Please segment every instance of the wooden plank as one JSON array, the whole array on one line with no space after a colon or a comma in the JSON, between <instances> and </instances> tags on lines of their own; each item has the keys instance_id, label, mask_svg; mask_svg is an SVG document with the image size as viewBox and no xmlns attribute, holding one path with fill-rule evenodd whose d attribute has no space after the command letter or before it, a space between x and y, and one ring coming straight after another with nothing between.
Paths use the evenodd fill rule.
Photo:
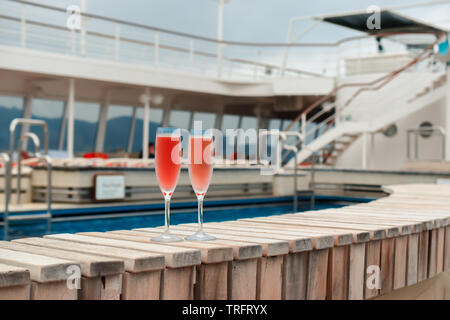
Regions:
<instances>
[{"instance_id":1,"label":"wooden plank","mask_svg":"<svg viewBox=\"0 0 450 320\"><path fill-rule=\"evenodd\" d=\"M284 257L282 256L272 256L270 257L263 257L258 259L257 272L258 280L257 278L256 297L257 300L280 300L282 296L283 261Z\"/></svg>"},{"instance_id":2,"label":"wooden plank","mask_svg":"<svg viewBox=\"0 0 450 320\"><path fill-rule=\"evenodd\" d=\"M328 262L327 295L327 300L346 300L348 296L348 273L349 246L337 246L330 249Z\"/></svg>"},{"instance_id":3,"label":"wooden plank","mask_svg":"<svg viewBox=\"0 0 450 320\"><path fill-rule=\"evenodd\" d=\"M180 243L168 243L168 245L173 245L179 247L195 248L201 250L202 261L204 264L197 268L197 282L193 293L200 299L226 299L228 287L227 262L233 260L233 248L216 243L184 241ZM110 233L120 235L124 235L123 239L147 243L151 241L151 237L161 234L157 231L152 233L150 231L146 233L135 231L114 231Z\"/></svg>"},{"instance_id":4,"label":"wooden plank","mask_svg":"<svg viewBox=\"0 0 450 320\"><path fill-rule=\"evenodd\" d=\"M426 231L419 234L419 245L418 266L418 280L419 282L427 279L428 277L428 262L429 240L429 231Z\"/></svg>"},{"instance_id":5,"label":"wooden plank","mask_svg":"<svg viewBox=\"0 0 450 320\"><path fill-rule=\"evenodd\" d=\"M447 226L445 229L445 236L444 255L444 271L448 271L450 268L450 226Z\"/></svg>"},{"instance_id":6,"label":"wooden plank","mask_svg":"<svg viewBox=\"0 0 450 320\"><path fill-rule=\"evenodd\" d=\"M161 270L157 270L155 271L150 271L135 273L129 272L125 272L123 275L122 291L121 300L159 300L160 296Z\"/></svg>"},{"instance_id":7,"label":"wooden plank","mask_svg":"<svg viewBox=\"0 0 450 320\"><path fill-rule=\"evenodd\" d=\"M360 243L358 244L353 244L350 246L349 269L348 294L348 300L362 300L364 297L365 261L365 243Z\"/></svg>"},{"instance_id":8,"label":"wooden plank","mask_svg":"<svg viewBox=\"0 0 450 320\"><path fill-rule=\"evenodd\" d=\"M429 238L429 242L428 263L428 278L434 277L436 275L437 271L437 242L438 238L437 237L438 233L437 229L434 229L430 231Z\"/></svg>"},{"instance_id":9,"label":"wooden plank","mask_svg":"<svg viewBox=\"0 0 450 320\"><path fill-rule=\"evenodd\" d=\"M408 236L403 236L395 238L394 266L393 283L393 290L398 289L404 287L406 283L407 269L408 244Z\"/></svg>"},{"instance_id":10,"label":"wooden plank","mask_svg":"<svg viewBox=\"0 0 450 320\"><path fill-rule=\"evenodd\" d=\"M69 266L74 265L80 266L77 262L54 258L40 255L21 252L0 248L0 263L25 268L30 271L30 277L33 281L42 282L54 282L68 279L66 271Z\"/></svg>"},{"instance_id":11,"label":"wooden plank","mask_svg":"<svg viewBox=\"0 0 450 320\"><path fill-rule=\"evenodd\" d=\"M198 249L201 251L201 255L202 263L208 264L211 263L216 263L233 260L233 249L230 247L215 243L206 242L184 241L182 242L167 243L167 245L178 247L182 247ZM125 239L129 239L134 241L147 243L151 243L151 237L156 236L160 234L160 232L156 231L152 233L150 231L148 235L138 231L122 230L107 232L113 234L126 235Z\"/></svg>"},{"instance_id":12,"label":"wooden plank","mask_svg":"<svg viewBox=\"0 0 450 320\"><path fill-rule=\"evenodd\" d=\"M78 300L78 290L72 290L67 287L66 281L61 281L40 283L32 281L31 286L30 296L31 300Z\"/></svg>"},{"instance_id":13,"label":"wooden plank","mask_svg":"<svg viewBox=\"0 0 450 320\"><path fill-rule=\"evenodd\" d=\"M12 242L0 242L0 248L8 249L17 251L37 254L45 256L74 261L78 262L81 268L81 272L84 277L95 277L118 274L124 272L124 264L121 260L87 254L55 249L33 245L29 245L28 243L34 243L38 238L28 238L24 239L19 239Z\"/></svg>"},{"instance_id":14,"label":"wooden plank","mask_svg":"<svg viewBox=\"0 0 450 320\"><path fill-rule=\"evenodd\" d=\"M381 269L380 267L381 275L381 285L380 294L382 295L391 292L393 287L394 258L394 252L395 240L392 238L388 239L381 240Z\"/></svg>"},{"instance_id":15,"label":"wooden plank","mask_svg":"<svg viewBox=\"0 0 450 320\"><path fill-rule=\"evenodd\" d=\"M257 274L257 259L249 259L247 260L243 260L233 261L229 263L229 268L228 272L229 276L228 293L228 300L256 300Z\"/></svg>"},{"instance_id":16,"label":"wooden plank","mask_svg":"<svg viewBox=\"0 0 450 320\"><path fill-rule=\"evenodd\" d=\"M371 265L380 268L381 262L381 240L376 240L366 243L366 251L365 274ZM370 273L366 279L364 297L365 299L369 299L378 296L380 292L379 288L378 288L381 284L381 280L380 283L376 283L377 279L375 278L371 279L367 278L374 273ZM370 288L367 283L370 280Z\"/></svg>"},{"instance_id":17,"label":"wooden plank","mask_svg":"<svg viewBox=\"0 0 450 320\"><path fill-rule=\"evenodd\" d=\"M5 287L0 287L0 300L30 300L30 284L24 284L26 285L21 285Z\"/></svg>"},{"instance_id":18,"label":"wooden plank","mask_svg":"<svg viewBox=\"0 0 450 320\"><path fill-rule=\"evenodd\" d=\"M81 282L81 289L78 296L79 300L120 300L120 298L122 287L122 274L116 274L114 275L98 277L82 277Z\"/></svg>"},{"instance_id":19,"label":"wooden plank","mask_svg":"<svg viewBox=\"0 0 450 320\"><path fill-rule=\"evenodd\" d=\"M409 286L418 283L418 273L419 251L419 240L420 234L412 234L408 236L407 262L407 268L406 285Z\"/></svg>"},{"instance_id":20,"label":"wooden plank","mask_svg":"<svg viewBox=\"0 0 450 320\"><path fill-rule=\"evenodd\" d=\"M323 249L319 250L314 250L309 252L310 258L309 256L308 272L307 297L308 300L322 300L326 299L327 293L327 276L328 259L329 249Z\"/></svg>"},{"instance_id":21,"label":"wooden plank","mask_svg":"<svg viewBox=\"0 0 450 320\"><path fill-rule=\"evenodd\" d=\"M272 217L253 218L249 220L243 219L246 221L258 222L262 222L276 224L283 224L291 226L306 226L317 227L332 228L344 230L349 231L358 231L369 232L372 240L382 239L386 237L386 229L382 228L364 225L356 225L346 222L345 223L332 221L322 220L319 221L311 219L290 219L285 217L275 216L270 216ZM315 248L317 249L317 245Z\"/></svg>"},{"instance_id":22,"label":"wooden plank","mask_svg":"<svg viewBox=\"0 0 450 320\"><path fill-rule=\"evenodd\" d=\"M95 254L96 255L108 257L116 259L120 259L124 261L124 266L126 271L135 273L156 270L164 269L165 266L164 255L156 253L133 250L128 248L126 249L76 242L71 240L71 237L64 234L58 234L60 235L55 235L51 238L35 238L33 244L56 249L67 249L74 252Z\"/></svg>"},{"instance_id":23,"label":"wooden plank","mask_svg":"<svg viewBox=\"0 0 450 320\"><path fill-rule=\"evenodd\" d=\"M200 250L195 249L181 248L171 246L149 243L143 243L125 240L117 240L122 236L103 233L99 233L91 232L93 233L65 234L66 240L68 237L72 241L76 242L100 245L115 247L125 249L129 249L164 254L166 266L173 268L197 265L201 263L201 255ZM49 235L45 237L58 239L62 235Z\"/></svg>"},{"instance_id":24,"label":"wooden plank","mask_svg":"<svg viewBox=\"0 0 450 320\"><path fill-rule=\"evenodd\" d=\"M240 232L235 232L235 231L216 228L211 228L205 224L204 227L205 232L212 234L220 239L230 240L234 240L246 242L256 243L262 246L264 256L271 256L287 254L289 251L289 243L285 240L265 238L249 235L251 234ZM193 232L197 230L196 226L188 225L177 225L173 226L173 230L187 230Z\"/></svg>"},{"instance_id":25,"label":"wooden plank","mask_svg":"<svg viewBox=\"0 0 450 320\"><path fill-rule=\"evenodd\" d=\"M437 234L436 255L436 274L440 273L444 271L444 263L445 243L445 227L440 227L442 228L437 229Z\"/></svg>"},{"instance_id":26,"label":"wooden plank","mask_svg":"<svg viewBox=\"0 0 450 320\"><path fill-rule=\"evenodd\" d=\"M25 268L2 264L0 264L0 288L10 287L17 286L21 286L30 284L30 272Z\"/></svg>"},{"instance_id":27,"label":"wooden plank","mask_svg":"<svg viewBox=\"0 0 450 320\"><path fill-rule=\"evenodd\" d=\"M282 230L284 232L294 235L306 231L311 232L311 231L319 233L323 235L328 235L332 234L335 238L335 245L345 245L349 244L353 242L365 242L370 240L370 233L366 231L356 230L350 230L333 228L331 227L329 228L321 226L311 226L313 225L303 226L295 223L291 224L286 224L278 223L274 224L269 221L262 220L246 219L241 219L235 222L249 227L256 228L261 231L267 230L274 231ZM353 240L349 241L351 237ZM309 248L304 250L310 250Z\"/></svg>"},{"instance_id":28,"label":"wooden plank","mask_svg":"<svg viewBox=\"0 0 450 320\"><path fill-rule=\"evenodd\" d=\"M228 262L221 262L223 263L203 264L198 266L196 272L196 283L194 286L194 298L197 300L226 300L228 292Z\"/></svg>"},{"instance_id":29,"label":"wooden plank","mask_svg":"<svg viewBox=\"0 0 450 320\"><path fill-rule=\"evenodd\" d=\"M241 260L257 258L262 256L262 246L258 244L254 243L234 240L217 239L209 242L216 243L224 245L229 246L233 248L234 258L236 260ZM172 233L184 237L193 233L189 230L172 230ZM133 231L144 232L142 233L150 234L154 232L155 228L141 228L137 229L133 229ZM160 232L160 229L156 229Z\"/></svg>"},{"instance_id":30,"label":"wooden plank","mask_svg":"<svg viewBox=\"0 0 450 320\"><path fill-rule=\"evenodd\" d=\"M263 251L261 245L254 243L245 241L233 240L225 236L226 240L220 238L211 242L232 247L234 251L234 261L228 263L227 272L227 282L226 287L223 281L223 276L213 289L210 282L208 285L201 281L207 277L197 278L196 291L196 296L208 298L212 295L217 295L222 298L223 290L226 288L228 292L225 298L229 298L231 296L237 296L246 288L253 285L253 279L257 274L257 269L256 259L262 256ZM180 236L184 236L192 234L192 230L188 228L189 229L172 229L172 232ZM207 267L210 265L200 265L201 271L202 272L208 273L208 271L214 272L215 266L211 265L211 269ZM133 230L147 234L153 233L155 229L145 228L143 229L137 229ZM236 261L248 261L248 263L236 263ZM162 230L157 228L158 232L162 232ZM239 272L244 272L247 274L239 274ZM256 284L254 290L256 296ZM250 296L252 296L252 289L250 292Z\"/></svg>"},{"instance_id":31,"label":"wooden plank","mask_svg":"<svg viewBox=\"0 0 450 320\"><path fill-rule=\"evenodd\" d=\"M305 235L298 231L294 231L286 230L281 228L275 229L260 228L261 224L248 224L244 222L240 221L231 221L229 222L223 222L219 224L211 223L208 224L208 227L212 227L219 226L222 230L227 228L235 231L239 231L244 233L248 235L250 231L250 233L259 237L266 237L275 239L279 239L288 240L290 247L290 252L296 252L307 251L312 250L313 246L313 241L311 235ZM277 237L282 235L282 238Z\"/></svg>"},{"instance_id":32,"label":"wooden plank","mask_svg":"<svg viewBox=\"0 0 450 320\"><path fill-rule=\"evenodd\" d=\"M316 249L328 248L329 246L320 244L319 241L330 241L330 233L322 230L316 230L304 228L288 229L283 226L278 225L275 229L261 228L261 224L250 223L247 221L234 221L232 222L208 223L208 227L219 227L219 228L242 232L246 234L258 235L258 237L268 237L276 239L280 239L290 241L300 241L300 243L294 245L302 247L304 251L313 249L312 248L308 249L310 244L316 243ZM335 240L335 245L345 245L351 243L353 240L353 234L342 232L336 235ZM328 240L322 240L325 236Z\"/></svg>"},{"instance_id":33,"label":"wooden plank","mask_svg":"<svg viewBox=\"0 0 450 320\"><path fill-rule=\"evenodd\" d=\"M195 267L183 267L181 268L166 268L163 273L160 296L160 299L165 300L189 300L193 299L193 283L194 277Z\"/></svg>"},{"instance_id":34,"label":"wooden plank","mask_svg":"<svg viewBox=\"0 0 450 320\"><path fill-rule=\"evenodd\" d=\"M307 284L308 270L309 252L301 252L299 253L292 253L284 257L283 266L282 300L305 300L307 296Z\"/></svg>"}]
</instances>

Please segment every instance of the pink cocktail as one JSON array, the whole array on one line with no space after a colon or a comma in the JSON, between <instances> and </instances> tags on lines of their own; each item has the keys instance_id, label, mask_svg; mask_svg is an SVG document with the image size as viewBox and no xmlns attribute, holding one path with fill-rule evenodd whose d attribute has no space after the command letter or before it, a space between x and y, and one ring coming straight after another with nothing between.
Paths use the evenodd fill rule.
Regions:
<instances>
[{"instance_id":1,"label":"pink cocktail","mask_svg":"<svg viewBox=\"0 0 450 320\"><path fill-rule=\"evenodd\" d=\"M203 231L203 200L210 184L213 171L213 160L214 148L212 136L202 132L197 132L193 131L189 140L189 175L192 186L198 200L198 222L199 228L197 232L185 238L186 240L197 241L202 241L215 240L215 237L207 234Z\"/></svg>"},{"instance_id":2,"label":"pink cocktail","mask_svg":"<svg viewBox=\"0 0 450 320\"><path fill-rule=\"evenodd\" d=\"M155 171L159 185L164 197L165 203L165 229L163 233L157 237L152 239L152 241L163 242L171 242L182 241L182 238L174 235L169 232L170 224L170 200L176 187L180 173L181 163L181 138L179 129L171 128L158 128L157 132L155 154Z\"/></svg>"}]
</instances>

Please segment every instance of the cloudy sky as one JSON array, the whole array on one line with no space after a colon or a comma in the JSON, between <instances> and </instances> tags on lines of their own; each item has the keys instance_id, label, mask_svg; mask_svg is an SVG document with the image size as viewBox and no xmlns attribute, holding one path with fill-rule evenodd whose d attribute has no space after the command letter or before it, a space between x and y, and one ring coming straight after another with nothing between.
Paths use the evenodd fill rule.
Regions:
<instances>
[{"instance_id":1,"label":"cloudy sky","mask_svg":"<svg viewBox=\"0 0 450 320\"><path fill-rule=\"evenodd\" d=\"M423 0L318 0L313 1L301 0L231 0L226 3L224 9L224 39L229 40L249 42L285 42L290 17L303 16L333 14L359 10L365 10L370 6L388 7L423 2ZM217 34L217 0L87 0L87 12L118 19L214 38ZM447 4L408 9L401 9L400 12L428 22L450 29L450 0ZM354 31L328 25L318 25L301 41L312 42L333 42L350 35L354 35ZM315 49L308 52L304 51L300 54L290 56L290 63L305 69L317 63L326 65L327 61L326 53ZM66 8L70 5L80 5L80 0L35 0L35 2ZM262 54L261 61L278 64L282 56L282 51L272 52L268 50ZM306 28L311 25L311 21L306 21L296 24L294 35L298 35ZM0 0L0 13L5 5L5 0ZM244 57L248 53L243 51L239 53ZM46 108L35 108L41 110L45 113ZM87 115L86 119L92 119L92 115ZM58 23L56 17L52 23Z\"/></svg>"}]
</instances>

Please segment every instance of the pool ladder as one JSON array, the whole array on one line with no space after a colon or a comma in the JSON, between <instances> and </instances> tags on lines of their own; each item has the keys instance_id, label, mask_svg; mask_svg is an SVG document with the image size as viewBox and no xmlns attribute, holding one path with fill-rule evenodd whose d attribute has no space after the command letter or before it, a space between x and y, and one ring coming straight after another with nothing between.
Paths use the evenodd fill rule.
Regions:
<instances>
[{"instance_id":1,"label":"pool ladder","mask_svg":"<svg viewBox=\"0 0 450 320\"><path fill-rule=\"evenodd\" d=\"M48 234L51 228L52 214L52 160L48 153L48 127L45 121L30 119L17 118L12 121L10 125L10 150L9 154L5 153L0 154L0 161L4 164L5 178L5 207L3 219L4 223L4 240L9 240L9 225L11 221L21 221L46 220L46 233ZM42 127L44 131L44 154L40 154L40 141L36 134L28 132L21 136L19 140L17 151L18 160L17 185L17 204L20 205L21 201L21 182L22 152L23 144L29 139L33 141L35 148L35 155L39 163L44 162L47 168L47 212L43 214L15 215L11 216L9 209L10 200L12 188L12 160L14 149L14 140L16 128L20 124L33 125L37 125Z\"/></svg>"}]
</instances>

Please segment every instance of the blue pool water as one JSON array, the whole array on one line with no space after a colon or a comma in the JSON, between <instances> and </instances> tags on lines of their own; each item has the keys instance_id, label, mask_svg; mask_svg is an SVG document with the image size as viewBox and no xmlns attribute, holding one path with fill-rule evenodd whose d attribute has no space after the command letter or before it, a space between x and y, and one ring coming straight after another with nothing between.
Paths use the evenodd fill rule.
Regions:
<instances>
[{"instance_id":1,"label":"blue pool water","mask_svg":"<svg viewBox=\"0 0 450 320\"><path fill-rule=\"evenodd\" d=\"M161 213L150 213L147 215L131 216L111 217L99 219L97 218L85 220L65 221L53 221L51 227L51 233L66 233L89 232L97 231L100 232L138 228L151 227L155 227L164 225L164 215ZM293 213L292 202L277 202L279 203L257 204L247 204L239 206L233 206L216 208L206 207L204 215L204 222L215 222L235 220L245 218L262 217L286 213ZM10 239L44 235L46 226L44 222L35 223L15 225L10 226ZM197 211L192 208L179 212L174 212L171 216L171 224L197 223ZM361 201L348 201L317 199L314 210L333 208L337 208ZM298 212L311 210L309 201L299 201ZM3 237L3 231L0 227L0 237Z\"/></svg>"}]
</instances>

